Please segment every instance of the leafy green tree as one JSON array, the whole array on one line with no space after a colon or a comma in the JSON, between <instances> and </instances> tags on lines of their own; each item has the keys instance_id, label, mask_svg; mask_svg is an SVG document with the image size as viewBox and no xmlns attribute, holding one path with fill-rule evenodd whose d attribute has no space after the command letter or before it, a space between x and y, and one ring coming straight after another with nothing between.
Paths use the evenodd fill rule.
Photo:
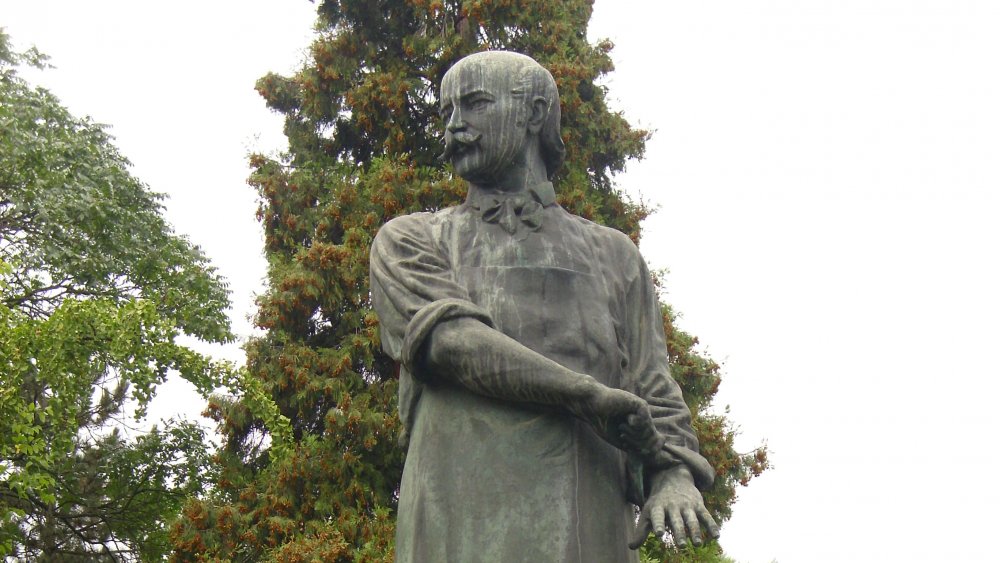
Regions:
<instances>
[{"instance_id":1,"label":"leafy green tree","mask_svg":"<svg viewBox=\"0 0 1000 563\"><path fill-rule=\"evenodd\" d=\"M381 352L377 318L371 308L368 284L368 253L373 236L385 221L404 213L439 209L462 201L467 187L439 160L441 131L436 98L443 73L460 57L484 49L507 49L529 54L552 72L562 97L562 133L569 152L555 182L560 203L577 214L621 230L636 240L647 209L628 200L611 180L630 158L641 158L648 132L631 128L623 116L608 109L599 79L613 69L610 42L588 43L585 35L592 8L589 0L329 0L318 2L317 34L308 63L295 76L266 75L256 86L271 109L284 114L290 152L278 158L253 155L250 183L258 190L269 270L269 290L260 298L256 323L267 332L247 345L247 364L253 380L262 385L292 432L276 452L267 422L255 416L240 397L216 397L209 406L226 443L218 456L221 478L210 497L189 502L174 532L175 559L391 561L394 511L403 458L397 442L401 427L396 415L397 367ZM665 309L671 358L693 411L705 454L720 473L705 501L720 521L728 517L736 486L767 467L764 450L741 456L733 450L733 428L725 418L707 411L719 383L719 365L693 351L697 340L673 327L674 316ZM650 550L664 549L650 539Z\"/></svg>"},{"instance_id":2,"label":"leafy green tree","mask_svg":"<svg viewBox=\"0 0 1000 563\"><path fill-rule=\"evenodd\" d=\"M72 116L49 91L28 85L17 73L24 64L44 68L44 57L34 50L16 52L0 29L0 556L33 561L162 560L168 548L168 523L177 516L185 496L201 492L210 463L203 429L192 423L172 420L145 432L136 429L158 384L175 371L207 393L232 376L228 366L216 364L176 342L181 333L218 343L231 340L226 314L228 290L200 250L172 232L161 216L161 198L128 173L128 162L119 154L103 126Z\"/></svg>"}]
</instances>

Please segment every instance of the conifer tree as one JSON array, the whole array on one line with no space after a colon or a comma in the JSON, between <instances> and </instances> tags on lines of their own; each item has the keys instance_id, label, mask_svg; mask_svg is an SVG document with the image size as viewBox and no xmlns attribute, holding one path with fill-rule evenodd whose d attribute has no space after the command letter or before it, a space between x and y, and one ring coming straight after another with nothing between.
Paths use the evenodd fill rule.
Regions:
<instances>
[{"instance_id":1,"label":"conifer tree","mask_svg":"<svg viewBox=\"0 0 1000 563\"><path fill-rule=\"evenodd\" d=\"M585 35L592 8L590 0L329 0L318 2L317 34L307 63L295 76L266 75L256 86L270 108L283 114L290 150L279 158L253 155L250 182L259 192L258 217L265 229L270 289L260 298L256 323L267 332L247 345L249 380L277 407L270 423L239 397L215 397L209 408L226 440L218 456L221 478L212 497L190 501L173 533L176 560L219 559L291 561L392 560L393 512L403 460L396 412L397 366L381 352L377 319L369 301L368 260L370 243L381 224L400 214L439 209L462 202L467 187L438 158L442 130L437 114L437 94L443 73L460 57L485 49L515 50L535 58L553 74L561 94L563 136L568 150L566 162L554 180L560 203L573 212L629 234L637 243L647 209L630 201L611 181L629 159L641 158L648 132L632 128L622 116L608 109L599 79L613 69L610 42L588 43ZM705 502L720 521L727 519L737 486L767 467L764 450L741 455L733 450L733 428L726 418L706 411L719 384L719 365L693 351L696 339L674 328L674 314L663 308L674 372L693 411L704 454L720 473Z\"/></svg>"}]
</instances>

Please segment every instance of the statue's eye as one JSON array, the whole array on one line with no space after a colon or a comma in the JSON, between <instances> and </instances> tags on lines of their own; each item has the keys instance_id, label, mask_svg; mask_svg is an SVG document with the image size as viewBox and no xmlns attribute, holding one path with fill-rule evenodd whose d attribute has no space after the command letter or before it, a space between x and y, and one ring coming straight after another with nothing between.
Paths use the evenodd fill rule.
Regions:
<instances>
[{"instance_id":1,"label":"statue's eye","mask_svg":"<svg viewBox=\"0 0 1000 563\"><path fill-rule=\"evenodd\" d=\"M475 98L470 103L470 108L477 111L486 109L490 104L491 100L487 98Z\"/></svg>"}]
</instances>

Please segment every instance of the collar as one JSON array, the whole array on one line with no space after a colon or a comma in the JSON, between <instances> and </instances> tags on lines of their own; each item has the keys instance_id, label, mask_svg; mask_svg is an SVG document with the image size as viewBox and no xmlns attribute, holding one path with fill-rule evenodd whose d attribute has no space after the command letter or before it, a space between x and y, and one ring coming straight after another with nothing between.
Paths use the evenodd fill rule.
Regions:
<instances>
[{"instance_id":1,"label":"collar","mask_svg":"<svg viewBox=\"0 0 1000 563\"><path fill-rule=\"evenodd\" d=\"M556 199L553 185L550 181L546 181L530 186L524 191L512 193L489 191L484 190L474 185L470 185L468 195L466 200L469 205L475 209L480 210L490 207L497 201L515 197L519 195L527 195L544 207L547 207L555 203Z\"/></svg>"},{"instance_id":2,"label":"collar","mask_svg":"<svg viewBox=\"0 0 1000 563\"><path fill-rule=\"evenodd\" d=\"M525 190L514 193L485 192L474 186L470 187L470 192L467 202L482 218L486 223L497 224L505 231L519 240L523 240L531 232L541 229L545 207L555 204L555 194L551 182L543 182L532 186Z\"/></svg>"}]
</instances>

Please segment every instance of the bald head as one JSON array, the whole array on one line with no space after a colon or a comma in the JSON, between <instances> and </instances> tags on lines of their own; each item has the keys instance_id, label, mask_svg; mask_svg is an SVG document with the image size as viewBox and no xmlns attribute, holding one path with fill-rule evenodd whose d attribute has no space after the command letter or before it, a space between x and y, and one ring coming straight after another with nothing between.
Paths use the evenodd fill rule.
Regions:
<instances>
[{"instance_id":1,"label":"bald head","mask_svg":"<svg viewBox=\"0 0 1000 563\"><path fill-rule=\"evenodd\" d=\"M560 106L558 92L552 75L532 58L518 53L503 51L486 51L470 55L458 61L445 75L442 82L442 113L446 120L446 145L450 143L449 132L453 135L459 130L455 110L459 98L470 98L467 114L480 110L486 110L489 104L498 102L500 97L509 97L512 101L505 115L495 114L488 130L476 131L483 135L510 135L509 130L499 131L495 127L503 128L504 119L518 127L528 126L528 134L536 135L547 178L551 178L563 161L565 148L560 136ZM537 124L529 123L539 112L543 114ZM468 136L464 139L474 142L480 141ZM502 150L516 150L513 145ZM501 157L511 156L501 151Z\"/></svg>"}]
</instances>

